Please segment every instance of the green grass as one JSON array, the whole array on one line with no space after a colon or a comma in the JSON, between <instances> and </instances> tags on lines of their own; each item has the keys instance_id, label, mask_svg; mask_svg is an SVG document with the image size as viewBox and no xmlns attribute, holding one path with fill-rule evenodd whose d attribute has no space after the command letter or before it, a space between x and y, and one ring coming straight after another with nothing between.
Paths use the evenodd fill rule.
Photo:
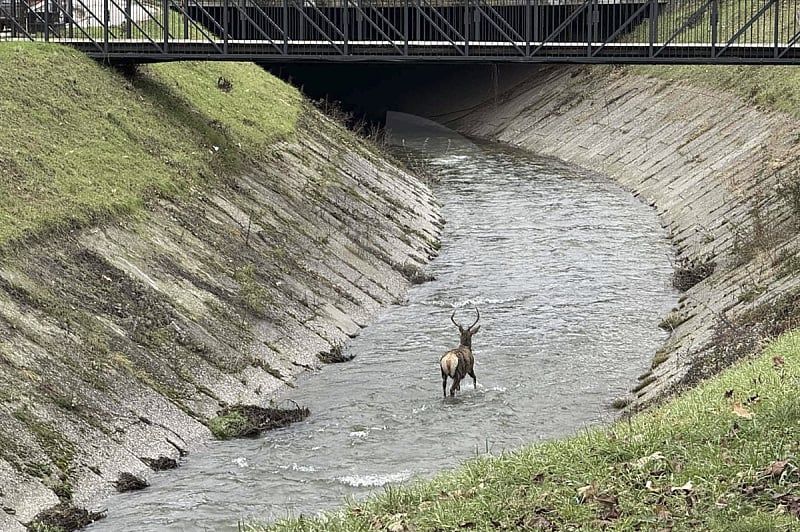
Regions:
<instances>
[{"instance_id":1,"label":"green grass","mask_svg":"<svg viewBox=\"0 0 800 532\"><path fill-rule=\"evenodd\" d=\"M217 439L225 440L238 437L250 427L250 422L240 413L235 411L227 414L215 417L209 420L208 425L212 433Z\"/></svg>"},{"instance_id":2,"label":"green grass","mask_svg":"<svg viewBox=\"0 0 800 532\"><path fill-rule=\"evenodd\" d=\"M139 210L153 197L173 197L214 183L217 179L243 170L249 161L264 157L266 146L292 135L302 105L299 92L251 64L223 63L173 63L142 67L132 82L111 68L103 67L67 47L37 43L1 43L0 56L0 173L0 249L43 233L97 222ZM234 84L230 93L216 87L220 75Z\"/></svg>"},{"instance_id":3,"label":"green grass","mask_svg":"<svg viewBox=\"0 0 800 532\"><path fill-rule=\"evenodd\" d=\"M627 67L632 73L672 80L683 79L695 85L715 90L722 90L738 95L753 104L786 113L796 118L800 118L800 70L795 67L760 66L723 66L688 65L684 66L641 66Z\"/></svg>"},{"instance_id":4,"label":"green grass","mask_svg":"<svg viewBox=\"0 0 800 532\"><path fill-rule=\"evenodd\" d=\"M270 529L286 531L389 530L519 530L523 529L578 530L793 530L800 527L800 478L797 457L800 450L800 332L792 332L775 341L756 359L747 361L654 410L604 428L590 430L569 439L532 446L515 453L469 461L460 469L405 487L388 489L383 495L363 503L352 502L344 511L316 519L304 518L280 522ZM253 524L243 527L252 532L268 528Z\"/></svg>"},{"instance_id":5,"label":"green grass","mask_svg":"<svg viewBox=\"0 0 800 532\"><path fill-rule=\"evenodd\" d=\"M685 65L681 66L638 66L628 67L631 72L670 80L683 79L696 85L716 90L722 90L736 94L753 104L788 113L796 118L800 118L800 73L795 67L781 67ZM735 34L763 5L759 2L743 3L739 0L724 0L719 3L718 43L722 48ZM680 28L701 5L700 1L670 1L659 15L656 42L666 42ZM774 11L771 7L743 34L734 42L745 43L774 43ZM686 43L709 42L711 38L710 10L706 10L683 31L674 38L673 43ZM794 6L783 2L778 20L779 42L787 42L796 30ZM636 26L620 40L624 42L649 42L650 20L646 20Z\"/></svg>"}]
</instances>

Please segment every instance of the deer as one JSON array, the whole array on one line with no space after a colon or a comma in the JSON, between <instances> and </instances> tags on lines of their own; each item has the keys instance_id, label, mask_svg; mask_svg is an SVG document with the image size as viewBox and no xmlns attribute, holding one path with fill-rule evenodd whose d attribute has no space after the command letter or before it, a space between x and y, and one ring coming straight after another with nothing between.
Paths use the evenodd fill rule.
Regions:
<instances>
[{"instance_id":1,"label":"deer","mask_svg":"<svg viewBox=\"0 0 800 532\"><path fill-rule=\"evenodd\" d=\"M476 388L476 377L474 371L474 357L472 351L472 336L478 332L480 325L476 326L480 318L480 314L477 306L475 309L477 317L474 323L466 328L465 328L454 320L456 311L454 310L450 318L454 325L458 328L460 335L460 345L454 349L447 351L440 359L440 365L442 377L442 384L443 394L446 399L447 395L447 380L449 376L452 380L450 390L450 396L453 397L456 391L460 391L460 382L467 374L473 379L473 387Z\"/></svg>"}]
</instances>

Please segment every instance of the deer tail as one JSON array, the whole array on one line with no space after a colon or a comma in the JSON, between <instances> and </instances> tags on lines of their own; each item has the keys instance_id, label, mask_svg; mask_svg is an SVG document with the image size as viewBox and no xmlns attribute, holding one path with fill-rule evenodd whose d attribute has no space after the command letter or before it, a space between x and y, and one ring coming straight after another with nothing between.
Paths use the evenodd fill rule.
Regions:
<instances>
[{"instance_id":1,"label":"deer tail","mask_svg":"<svg viewBox=\"0 0 800 532\"><path fill-rule=\"evenodd\" d=\"M454 378L456 374L456 370L458 365L458 357L452 353L448 353L441 358L440 363L442 374Z\"/></svg>"}]
</instances>

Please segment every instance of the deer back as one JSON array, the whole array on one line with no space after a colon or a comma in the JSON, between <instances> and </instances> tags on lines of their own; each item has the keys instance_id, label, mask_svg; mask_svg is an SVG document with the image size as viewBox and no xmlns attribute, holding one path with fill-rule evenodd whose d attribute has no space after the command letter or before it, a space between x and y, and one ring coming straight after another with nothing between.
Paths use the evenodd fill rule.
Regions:
<instances>
[{"instance_id":1,"label":"deer back","mask_svg":"<svg viewBox=\"0 0 800 532\"><path fill-rule=\"evenodd\" d=\"M442 357L440 361L441 366L444 373L457 380L463 379L468 373L472 371L474 364L474 358L471 349L462 345L445 353Z\"/></svg>"}]
</instances>

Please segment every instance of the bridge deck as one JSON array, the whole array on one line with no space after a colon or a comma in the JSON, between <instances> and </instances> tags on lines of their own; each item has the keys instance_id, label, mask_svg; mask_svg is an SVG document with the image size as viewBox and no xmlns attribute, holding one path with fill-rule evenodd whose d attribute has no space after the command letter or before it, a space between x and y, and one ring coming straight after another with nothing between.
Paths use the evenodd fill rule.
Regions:
<instances>
[{"instance_id":1,"label":"bridge deck","mask_svg":"<svg viewBox=\"0 0 800 532\"><path fill-rule=\"evenodd\" d=\"M800 64L800 0L452 0L434 3L427 0L330 0L326 3L301 0L12 0L10 9L0 2L0 40L45 40L73 46L94 57L112 62L149 62L188 59L281 62L463 62L705 63L714 64Z\"/></svg>"}]
</instances>

